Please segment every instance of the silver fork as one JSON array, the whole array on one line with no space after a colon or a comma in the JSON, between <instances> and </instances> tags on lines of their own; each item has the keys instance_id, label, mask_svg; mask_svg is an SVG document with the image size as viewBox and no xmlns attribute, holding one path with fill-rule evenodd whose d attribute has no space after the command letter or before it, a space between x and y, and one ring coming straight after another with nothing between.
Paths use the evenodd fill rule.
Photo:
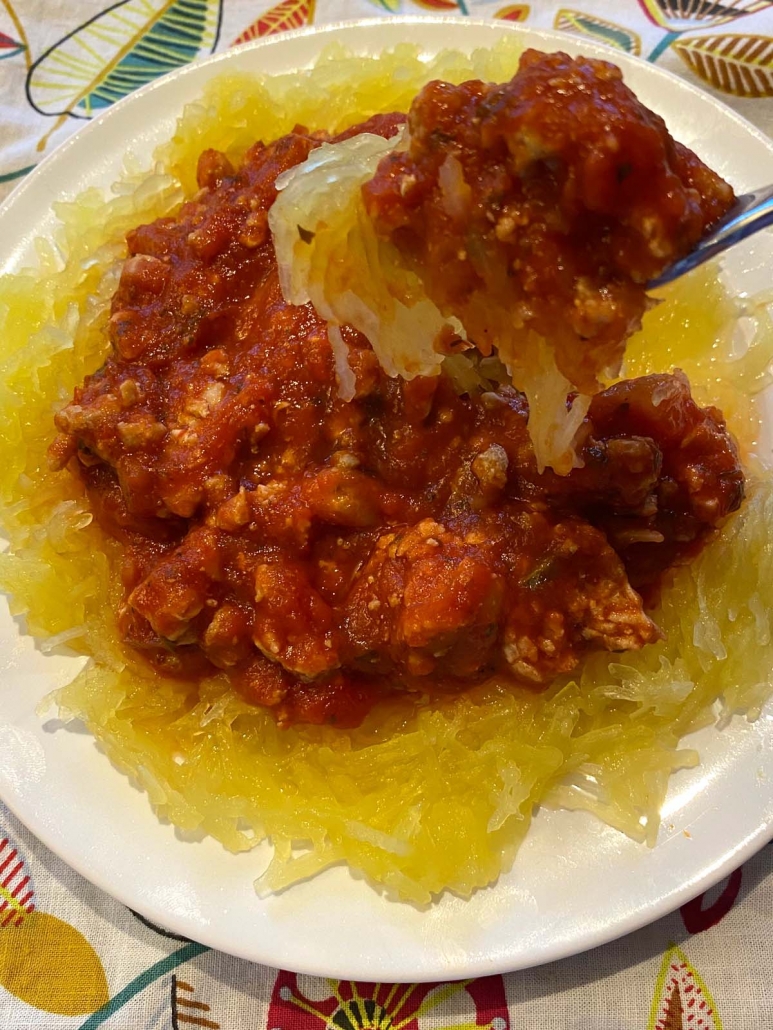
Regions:
<instances>
[{"instance_id":1,"label":"silver fork","mask_svg":"<svg viewBox=\"0 0 773 1030\"><path fill-rule=\"evenodd\" d=\"M708 235L704 237L688 255L667 267L661 275L647 283L647 289L664 285L677 279L746 238L767 227L773 225L773 186L767 186L737 198L736 202L721 221L717 223Z\"/></svg>"}]
</instances>

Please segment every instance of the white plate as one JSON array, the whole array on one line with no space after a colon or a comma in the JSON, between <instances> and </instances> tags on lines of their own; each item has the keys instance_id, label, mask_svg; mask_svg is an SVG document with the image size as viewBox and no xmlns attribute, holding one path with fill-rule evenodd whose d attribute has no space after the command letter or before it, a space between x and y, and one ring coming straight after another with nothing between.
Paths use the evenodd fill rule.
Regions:
<instances>
[{"instance_id":1,"label":"white plate","mask_svg":"<svg viewBox=\"0 0 773 1030\"><path fill-rule=\"evenodd\" d=\"M470 977L509 970L557 959L606 942L665 914L717 881L773 836L773 783L764 773L772 771L773 715L769 711L753 726L737 720L722 733L709 728L691 741L702 753L703 765L674 777L657 846L648 851L584 814L540 813L511 873L467 902L448 896L426 912L388 901L340 867L269 900L258 900L251 883L265 865L265 851L233 856L213 841L182 842L171 827L157 822L147 802L108 762L88 735L40 723L33 709L48 691L72 677L77 661L41 656L4 611L0 618L0 797L43 842L87 878L151 920L218 949L267 964L305 972L364 980L413 981ZM741 191L773 181L773 143L703 92L645 63L563 35L464 20L393 19L281 36L187 67L130 96L73 136L20 185L0 212L0 271L16 271L32 256L31 241L52 228L51 200L115 181L126 149L143 159L170 134L183 104L198 94L206 80L228 68L277 72L307 66L333 37L357 51L372 54L411 38L429 53L451 46L469 51L517 30L526 44L615 59L642 100L665 116L675 136L693 148ZM733 256L737 286L755 288L755 272L772 266L771 238L759 237L752 248Z\"/></svg>"}]
</instances>

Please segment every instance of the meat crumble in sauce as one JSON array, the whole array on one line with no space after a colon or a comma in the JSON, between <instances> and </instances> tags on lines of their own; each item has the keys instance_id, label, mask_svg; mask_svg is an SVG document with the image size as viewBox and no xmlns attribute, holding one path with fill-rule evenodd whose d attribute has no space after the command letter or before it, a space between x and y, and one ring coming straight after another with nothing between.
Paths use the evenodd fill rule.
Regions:
<instances>
[{"instance_id":1,"label":"meat crumble in sauce","mask_svg":"<svg viewBox=\"0 0 773 1030\"><path fill-rule=\"evenodd\" d=\"M513 79L503 84L431 82L416 96L408 117L408 147L385 156L372 180L363 187L364 202L378 234L396 245L403 259L419 274L427 294L445 314L457 316L484 355L512 335L513 327L533 330L551 342L559 371L584 394L594 393L604 372L618 370L626 338L638 327L647 304L644 284L689 250L735 201L732 188L668 133L662 118L643 106L623 81L620 69L607 62L527 50Z\"/></svg>"},{"instance_id":2,"label":"meat crumble in sauce","mask_svg":"<svg viewBox=\"0 0 773 1030\"><path fill-rule=\"evenodd\" d=\"M683 375L655 375L617 384L594 398L580 434L581 466L565 476L538 471L527 429L528 412L523 395L497 383L486 392L459 396L446 376L405 381L385 376L365 338L344 326L356 388L352 402L341 401L326 326L310 306L292 307L283 302L267 219L277 175L303 160L324 136L298 129L272 144L255 144L236 171L223 154L206 150L198 164L199 193L177 213L133 230L110 321L111 354L55 419L60 434L51 446L51 461L80 475L101 528L121 543L125 600L118 623L125 642L169 675L197 676L225 669L245 699L274 708L280 723L309 722L355 726L378 700L393 691L458 691L495 673L539 690L594 649L633 651L659 638L658 630L645 611L640 592L654 590L664 570L689 557L742 498L745 479L720 412L696 406ZM356 127L391 137L403 116L392 114Z\"/></svg>"}]
</instances>

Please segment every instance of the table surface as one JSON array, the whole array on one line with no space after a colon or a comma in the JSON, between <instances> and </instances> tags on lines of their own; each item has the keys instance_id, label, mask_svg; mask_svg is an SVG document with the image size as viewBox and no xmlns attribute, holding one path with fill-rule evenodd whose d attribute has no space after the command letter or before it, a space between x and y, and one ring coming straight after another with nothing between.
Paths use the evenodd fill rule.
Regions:
<instances>
[{"instance_id":1,"label":"table surface","mask_svg":"<svg viewBox=\"0 0 773 1030\"><path fill-rule=\"evenodd\" d=\"M530 971L447 985L398 985L339 982L303 976L234 959L151 926L85 881L49 852L0 804L0 1026L11 1028L111 1028L121 1030L200 1027L236 1030L312 1030L330 1025L342 1030L446 1030L482 1027L494 1030L722 1030L754 1030L773 1026L773 954L769 946L773 922L773 844L709 892L642 931L584 955ZM773 0L564 0L514 4L491 0L284 0L272 6L270 0L124 0L118 5L97 0L0 0L0 199L51 150L79 127L76 91L44 112L32 106L37 76L51 73L47 55L111 7L127 7L127 49L140 40L160 7L206 7L217 30L195 56L223 51L238 42L303 26L353 18L428 13L504 19L540 28L558 28L641 56L704 87L768 133L773 133ZM93 84L104 69L93 63L78 73ZM159 60L158 75L171 68L166 58Z\"/></svg>"}]
</instances>

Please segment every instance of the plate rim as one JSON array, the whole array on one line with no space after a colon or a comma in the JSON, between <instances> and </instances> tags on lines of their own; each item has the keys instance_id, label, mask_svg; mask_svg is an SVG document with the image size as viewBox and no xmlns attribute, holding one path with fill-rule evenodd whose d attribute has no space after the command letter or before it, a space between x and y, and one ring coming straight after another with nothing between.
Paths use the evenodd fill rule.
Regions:
<instances>
[{"instance_id":1,"label":"plate rim","mask_svg":"<svg viewBox=\"0 0 773 1030\"><path fill-rule=\"evenodd\" d=\"M452 972L436 966L419 974L406 970L400 975L399 961L388 971L397 981L426 982L466 976L478 977L530 968L577 955L625 936L675 911L678 907L713 886L773 839L773 812L753 831L695 878L621 919L557 945L541 945L534 955L526 953L515 959L466 956L466 964ZM83 125L47 155L28 176L18 183L0 205L0 220L23 199L41 173L57 163L75 145L82 147L85 141L134 103L205 66L225 65L239 52L265 49L301 37L334 35L341 30L372 29L386 24L407 26L425 24L486 27L501 35L511 33L558 46L569 43L576 49L578 41L557 30L496 22L486 18L411 15L347 20L299 29L261 39L194 61L140 88ZM32 832L34 836L77 873L122 904L166 928L185 934L213 949L274 967L269 943L261 955L253 947L239 948L239 941L223 942L212 925L194 927L177 914L167 922L149 900L133 898L131 891L88 867L87 851L75 859L54 830L2 791L2 800L17 819ZM672 81L703 101L707 100L773 153L773 141L757 127L720 100L671 71L649 63L645 58L617 52L598 43L581 41L593 56L605 55L615 63L645 65L657 76ZM337 978L367 979L377 970L344 970L335 961L292 964L294 972ZM156 820L147 798L143 798L148 817ZM498 882L482 890L495 890Z\"/></svg>"}]
</instances>

